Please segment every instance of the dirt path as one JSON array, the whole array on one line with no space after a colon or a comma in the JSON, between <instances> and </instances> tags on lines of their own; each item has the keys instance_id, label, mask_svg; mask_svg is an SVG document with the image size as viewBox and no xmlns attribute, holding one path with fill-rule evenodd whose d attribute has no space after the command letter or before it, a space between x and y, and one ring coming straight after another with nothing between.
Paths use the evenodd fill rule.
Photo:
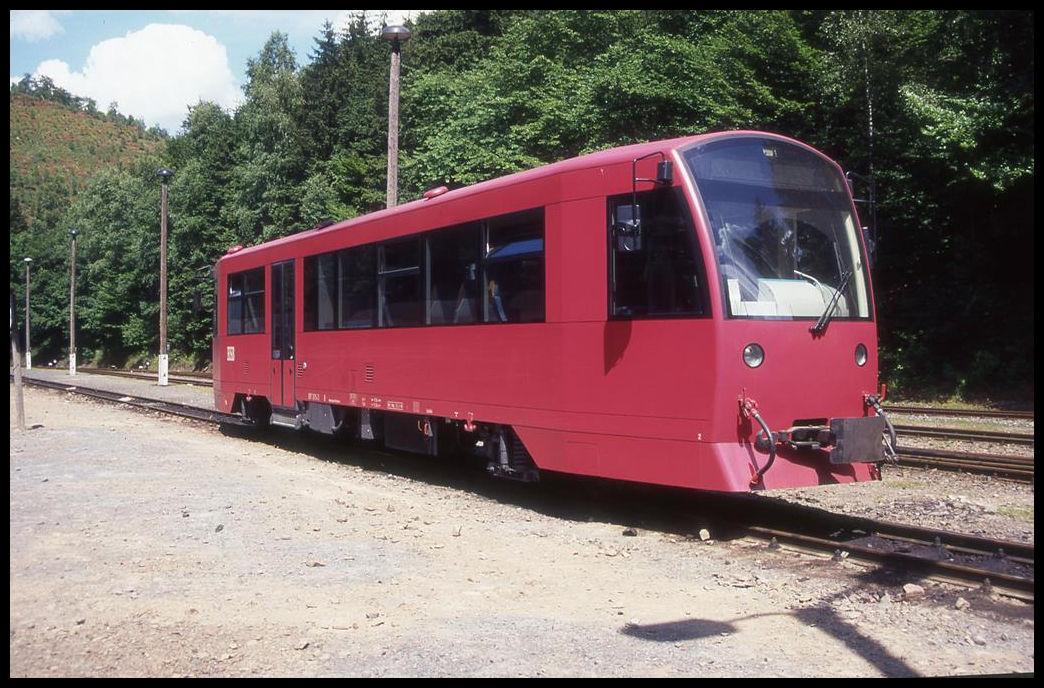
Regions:
<instances>
[{"instance_id":1,"label":"dirt path","mask_svg":"<svg viewBox=\"0 0 1044 688\"><path fill-rule=\"evenodd\" d=\"M237 437L193 423L153 418L37 390L26 390L27 434L11 430L10 493L10 674L14 676L899 676L1028 672L1033 670L1033 607L927 582L921 595L856 568L763 549L748 542L705 541L645 530L627 531L628 523L586 519L575 511L532 507L513 490L488 490L417 459L344 453L343 461L328 460L329 444L309 453Z\"/></svg>"}]
</instances>

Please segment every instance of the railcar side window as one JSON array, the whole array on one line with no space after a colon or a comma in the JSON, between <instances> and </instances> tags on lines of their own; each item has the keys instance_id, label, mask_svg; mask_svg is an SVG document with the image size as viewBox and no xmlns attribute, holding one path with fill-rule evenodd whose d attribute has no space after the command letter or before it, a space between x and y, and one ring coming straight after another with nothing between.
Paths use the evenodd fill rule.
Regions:
<instances>
[{"instance_id":1,"label":"railcar side window","mask_svg":"<svg viewBox=\"0 0 1044 688\"><path fill-rule=\"evenodd\" d=\"M430 325L459 324L477 323L481 305L479 277L481 238L481 225L476 223L435 231L429 236L430 278L429 320Z\"/></svg>"},{"instance_id":2,"label":"railcar side window","mask_svg":"<svg viewBox=\"0 0 1044 688\"><path fill-rule=\"evenodd\" d=\"M380 246L380 269L378 276L379 323L381 327L415 326L425 324L424 307L424 286L422 266L423 260L423 244L420 237L412 237L407 239L391 242Z\"/></svg>"},{"instance_id":3,"label":"railcar side window","mask_svg":"<svg viewBox=\"0 0 1044 688\"><path fill-rule=\"evenodd\" d=\"M539 208L489 220L484 265L484 284L485 322L539 322L545 320L544 209Z\"/></svg>"},{"instance_id":4,"label":"railcar side window","mask_svg":"<svg viewBox=\"0 0 1044 688\"><path fill-rule=\"evenodd\" d=\"M325 330L332 329L337 326L336 313L340 282L341 280L339 254L330 253L310 258L311 265L306 265L306 275L310 267L313 272L312 279L307 280L306 284L313 288L314 294L306 294L306 300L314 306L309 315L311 320L312 329Z\"/></svg>"},{"instance_id":5,"label":"railcar side window","mask_svg":"<svg viewBox=\"0 0 1044 688\"><path fill-rule=\"evenodd\" d=\"M341 271L340 296L338 311L338 327L349 329L375 327L377 321L376 296L377 290L376 249L375 245L364 245L345 250L339 253Z\"/></svg>"},{"instance_id":6,"label":"railcar side window","mask_svg":"<svg viewBox=\"0 0 1044 688\"><path fill-rule=\"evenodd\" d=\"M690 214L680 188L667 188L638 193L638 204L641 210L642 249L630 252L617 250L614 231L618 206L634 204L631 193L610 198L609 232L610 316L616 318L672 317L682 316L697 317L709 314L703 264Z\"/></svg>"},{"instance_id":7,"label":"railcar side window","mask_svg":"<svg viewBox=\"0 0 1044 688\"><path fill-rule=\"evenodd\" d=\"M376 247L372 244L304 258L304 327L305 331L364 328L374 327L376 323Z\"/></svg>"},{"instance_id":8,"label":"railcar side window","mask_svg":"<svg viewBox=\"0 0 1044 688\"><path fill-rule=\"evenodd\" d=\"M264 267L252 270L230 274L227 281L228 287L227 312L227 331L229 335L259 333L264 332L264 312L265 286Z\"/></svg>"}]
</instances>

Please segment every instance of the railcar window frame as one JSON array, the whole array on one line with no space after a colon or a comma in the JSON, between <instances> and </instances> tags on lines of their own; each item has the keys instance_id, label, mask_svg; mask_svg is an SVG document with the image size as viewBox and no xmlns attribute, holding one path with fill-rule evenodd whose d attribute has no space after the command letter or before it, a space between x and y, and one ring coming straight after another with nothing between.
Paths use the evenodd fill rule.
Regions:
<instances>
[{"instance_id":1,"label":"railcar window frame","mask_svg":"<svg viewBox=\"0 0 1044 688\"><path fill-rule=\"evenodd\" d=\"M475 221L438 229L427 234L426 243L428 266L427 289L427 326L473 325L482 323L481 314L482 301L479 287L484 239L483 222Z\"/></svg>"},{"instance_id":2,"label":"railcar window frame","mask_svg":"<svg viewBox=\"0 0 1044 688\"><path fill-rule=\"evenodd\" d=\"M644 248L631 252L617 250L615 233L616 207L633 203L632 193L618 194L607 197L608 294L607 304L609 320L703 319L711 317L706 264L699 243L694 221L681 186L638 191L638 204L643 214L642 222ZM676 212L675 220L679 223L670 236L664 231L665 221L653 224L654 217L651 213L652 203L672 203ZM643 284L646 289L645 309L636 309L638 303L633 299L627 304L622 303L622 291L636 292ZM645 282L624 287L620 284L628 277L625 273L637 273L639 267L646 278ZM682 304L670 310L654 309L654 299ZM655 269L665 265L672 269L668 280L664 281L663 271ZM661 280L658 291L653 281L653 277ZM632 267L625 271L623 262L633 263ZM687 255L678 255L679 248L687 250ZM678 291L692 288L688 295Z\"/></svg>"},{"instance_id":3,"label":"railcar window frame","mask_svg":"<svg viewBox=\"0 0 1044 688\"><path fill-rule=\"evenodd\" d=\"M377 326L377 248L375 244L366 244L338 251L342 277L338 297L337 329L344 330L370 329Z\"/></svg>"},{"instance_id":4,"label":"railcar window frame","mask_svg":"<svg viewBox=\"0 0 1044 688\"><path fill-rule=\"evenodd\" d=\"M426 268L427 242L422 234L399 237L378 244L378 270L377 274L378 328L413 327L425 325L427 306L427 272Z\"/></svg>"},{"instance_id":5,"label":"railcar window frame","mask_svg":"<svg viewBox=\"0 0 1044 688\"><path fill-rule=\"evenodd\" d=\"M482 273L484 322L488 324L508 324L546 322L546 216L543 206L487 219L483 223L483 250Z\"/></svg>"},{"instance_id":6,"label":"railcar window frame","mask_svg":"<svg viewBox=\"0 0 1044 688\"><path fill-rule=\"evenodd\" d=\"M377 326L377 244L366 244L303 257L303 332L362 329L370 329ZM323 263L332 263L334 276L324 282L321 278ZM329 301L327 317L323 318L323 296ZM326 287L326 294L322 293L322 287Z\"/></svg>"},{"instance_id":7,"label":"railcar window frame","mask_svg":"<svg viewBox=\"0 0 1044 688\"><path fill-rule=\"evenodd\" d=\"M226 282L226 335L233 336L265 333L265 298L266 294L265 283L265 266L227 274Z\"/></svg>"}]
</instances>

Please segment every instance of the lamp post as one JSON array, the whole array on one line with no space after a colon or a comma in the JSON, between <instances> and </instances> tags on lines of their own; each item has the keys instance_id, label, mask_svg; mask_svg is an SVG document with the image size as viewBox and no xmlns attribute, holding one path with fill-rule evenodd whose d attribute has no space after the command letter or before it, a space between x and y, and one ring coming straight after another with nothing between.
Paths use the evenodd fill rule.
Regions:
<instances>
[{"instance_id":1,"label":"lamp post","mask_svg":"<svg viewBox=\"0 0 1044 688\"><path fill-rule=\"evenodd\" d=\"M162 168L156 172L161 179L162 189L160 239L160 320L158 368L158 385L163 386L168 385L167 321L167 200L168 182L174 173L168 168Z\"/></svg>"},{"instance_id":2,"label":"lamp post","mask_svg":"<svg viewBox=\"0 0 1044 688\"><path fill-rule=\"evenodd\" d=\"M69 328L70 332L69 359L69 375L76 376L75 320L75 274L76 238L80 232L76 229L72 229L68 232L71 237L71 251L70 268L71 272L70 287L70 323Z\"/></svg>"},{"instance_id":3,"label":"lamp post","mask_svg":"<svg viewBox=\"0 0 1044 688\"><path fill-rule=\"evenodd\" d=\"M11 347L12 375L14 383L17 428L21 432L25 431L24 410L24 403L22 385L22 371L20 363L20 357L17 350L17 335L16 321L14 313L15 304L13 288L10 292L10 309L9 324L11 335Z\"/></svg>"},{"instance_id":4,"label":"lamp post","mask_svg":"<svg viewBox=\"0 0 1044 688\"><path fill-rule=\"evenodd\" d=\"M387 208L397 206L398 123L400 55L401 43L409 39L411 34L407 27L399 25L387 26L382 29L381 36L391 43L391 62L389 84L388 156L387 189Z\"/></svg>"},{"instance_id":5,"label":"lamp post","mask_svg":"<svg viewBox=\"0 0 1044 688\"><path fill-rule=\"evenodd\" d=\"M26 274L25 307L25 369L31 370L30 324L30 265L33 258L26 257L24 260L25 264Z\"/></svg>"}]
</instances>

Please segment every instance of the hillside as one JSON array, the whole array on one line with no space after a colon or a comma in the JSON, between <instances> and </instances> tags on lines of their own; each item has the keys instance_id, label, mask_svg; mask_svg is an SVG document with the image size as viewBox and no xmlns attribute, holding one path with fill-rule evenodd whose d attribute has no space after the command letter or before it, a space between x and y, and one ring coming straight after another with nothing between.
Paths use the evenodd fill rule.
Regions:
<instances>
[{"instance_id":1,"label":"hillside","mask_svg":"<svg viewBox=\"0 0 1044 688\"><path fill-rule=\"evenodd\" d=\"M13 201L18 201L28 225L39 215L42 205L57 194L68 200L74 197L90 176L100 169L121 165L142 155L159 151L165 144L165 138L119 116L111 117L101 113L75 109L61 103L29 95L12 94L10 100L10 191Z\"/></svg>"}]
</instances>

